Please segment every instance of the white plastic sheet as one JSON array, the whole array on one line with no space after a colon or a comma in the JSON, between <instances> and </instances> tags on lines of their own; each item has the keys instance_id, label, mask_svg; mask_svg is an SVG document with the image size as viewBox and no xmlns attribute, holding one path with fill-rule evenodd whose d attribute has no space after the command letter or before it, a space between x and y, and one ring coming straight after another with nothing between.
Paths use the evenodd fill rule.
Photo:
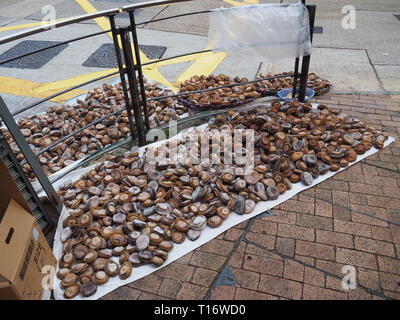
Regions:
<instances>
[{"instance_id":1,"label":"white plastic sheet","mask_svg":"<svg viewBox=\"0 0 400 320\"><path fill-rule=\"evenodd\" d=\"M88 298L84 298L78 294L73 300L93 300L98 299L117 288L144 277L162 268L211 240L227 230L240 223L256 216L276 206L289 199L298 193L314 186L342 171L347 168L341 168L336 172L329 172L324 175L317 177L309 187L299 183L294 184L292 189L287 191L277 199L272 201L260 201L257 205L252 213L243 215L238 215L234 213L230 214L221 226L214 229L206 227L198 240L194 241L187 239L182 244L174 244L174 248L169 253L168 258L160 268L149 264L134 268L130 277L126 280L122 280L118 277L113 277L105 284L97 287L97 292L92 296ZM63 228L62 223L65 218L69 215L68 210L64 207L59 220L54 240L53 253L56 258L60 259L62 255L62 244L60 240L60 234ZM70 173L61 180L52 186L58 191L62 185L69 180L74 181L78 179L85 173L93 168L98 164L92 164L91 166L74 171ZM63 295L64 291L61 287L59 278L55 277L53 293L56 300L65 300ZM379 150L373 147L364 154L358 156L356 161L349 164L351 166L379 151ZM390 136L384 145L386 147L396 140ZM156 146L166 141L158 141L146 147ZM145 147L141 147L139 151L141 153L145 151ZM204 128L207 124L203 124L197 128ZM317 104L312 104L315 109ZM114 261L118 261L114 256ZM57 271L59 270L59 266L57 266ZM41 197L45 193L42 192Z\"/></svg>"},{"instance_id":2,"label":"white plastic sheet","mask_svg":"<svg viewBox=\"0 0 400 320\"><path fill-rule=\"evenodd\" d=\"M243 58L253 58L263 61L269 62L291 57L298 57L311 54L312 45L311 47L309 24L308 10L302 3L290 4L292 5L280 4L264 4L216 9L211 12L209 16L209 46L211 50L223 51L229 54Z\"/></svg>"}]
</instances>

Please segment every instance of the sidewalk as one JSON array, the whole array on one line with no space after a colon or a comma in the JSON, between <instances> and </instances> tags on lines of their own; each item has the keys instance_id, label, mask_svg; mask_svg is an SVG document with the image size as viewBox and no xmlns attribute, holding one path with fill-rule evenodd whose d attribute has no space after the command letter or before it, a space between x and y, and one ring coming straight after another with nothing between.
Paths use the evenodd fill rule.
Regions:
<instances>
[{"instance_id":1,"label":"sidewalk","mask_svg":"<svg viewBox=\"0 0 400 320\"><path fill-rule=\"evenodd\" d=\"M318 185L302 192L272 210L275 216L254 218L229 230L213 240L153 274L113 291L102 299L396 299L400 299L400 146L399 138L400 132L400 96L376 95L349 96L330 94L313 101L358 116L364 121L386 131L397 140L388 147ZM343 265L355 266L357 288L346 292L341 286Z\"/></svg>"}]
</instances>

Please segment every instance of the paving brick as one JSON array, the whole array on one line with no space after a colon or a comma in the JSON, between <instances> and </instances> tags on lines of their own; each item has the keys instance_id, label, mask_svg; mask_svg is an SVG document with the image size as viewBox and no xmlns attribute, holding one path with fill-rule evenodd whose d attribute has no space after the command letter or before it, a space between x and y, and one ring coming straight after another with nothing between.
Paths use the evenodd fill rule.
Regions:
<instances>
[{"instance_id":1,"label":"paving brick","mask_svg":"<svg viewBox=\"0 0 400 320\"><path fill-rule=\"evenodd\" d=\"M364 224L377 226L386 227L388 226L387 222L384 221L380 219L374 218L376 217L371 217L365 214L360 213L355 211L351 211L351 218L353 222L361 223Z\"/></svg>"},{"instance_id":2,"label":"paving brick","mask_svg":"<svg viewBox=\"0 0 400 320\"><path fill-rule=\"evenodd\" d=\"M162 281L159 277L154 274L149 274L147 276L137 280L129 284L129 287L147 292L152 293L156 293L158 290L160 286Z\"/></svg>"},{"instance_id":3,"label":"paving brick","mask_svg":"<svg viewBox=\"0 0 400 320\"><path fill-rule=\"evenodd\" d=\"M246 254L243 265L243 269L260 273L270 274L271 275L282 276L283 272L283 261L269 258L261 256L255 255Z\"/></svg>"},{"instance_id":4,"label":"paving brick","mask_svg":"<svg viewBox=\"0 0 400 320\"><path fill-rule=\"evenodd\" d=\"M328 179L319 184L318 185L319 188L324 188L332 190L347 191L349 191L349 186L347 181L334 180L331 178L332 179ZM354 181L352 180L350 179L350 181ZM335 178L337 176L336 174ZM359 181L362 182L364 181Z\"/></svg>"},{"instance_id":5,"label":"paving brick","mask_svg":"<svg viewBox=\"0 0 400 320\"><path fill-rule=\"evenodd\" d=\"M320 199L320 200L329 202L332 201L332 191L327 189L317 188L316 187L315 194L315 198L316 196L317 200Z\"/></svg>"},{"instance_id":6,"label":"paving brick","mask_svg":"<svg viewBox=\"0 0 400 320\"><path fill-rule=\"evenodd\" d=\"M330 218L333 216L332 209L332 204L326 201L321 200L317 199L315 205L316 205L315 209L315 213L317 216L321 216Z\"/></svg>"},{"instance_id":7,"label":"paving brick","mask_svg":"<svg viewBox=\"0 0 400 320\"><path fill-rule=\"evenodd\" d=\"M235 277L239 284L241 288L245 288L250 289L257 290L258 285L260 277L260 274L258 273L236 268L231 268L231 272Z\"/></svg>"},{"instance_id":8,"label":"paving brick","mask_svg":"<svg viewBox=\"0 0 400 320\"><path fill-rule=\"evenodd\" d=\"M318 258L328 260L333 260L334 258L334 247L329 245L322 244L310 242L300 240L296 240L296 253L302 255Z\"/></svg>"},{"instance_id":9,"label":"paving brick","mask_svg":"<svg viewBox=\"0 0 400 320\"><path fill-rule=\"evenodd\" d=\"M316 230L316 242L326 244L342 247L347 248L353 248L353 236L349 234L334 232L322 230Z\"/></svg>"},{"instance_id":10,"label":"paving brick","mask_svg":"<svg viewBox=\"0 0 400 320\"><path fill-rule=\"evenodd\" d=\"M139 295L139 300L170 300L169 298L145 292L142 292L140 296Z\"/></svg>"},{"instance_id":11,"label":"paving brick","mask_svg":"<svg viewBox=\"0 0 400 320\"><path fill-rule=\"evenodd\" d=\"M310 284L315 286L324 287L325 287L325 277L324 273L311 267L305 267L304 276L304 283Z\"/></svg>"},{"instance_id":12,"label":"paving brick","mask_svg":"<svg viewBox=\"0 0 400 320\"><path fill-rule=\"evenodd\" d=\"M334 231L341 232L339 233L344 233L356 235L368 237L371 237L371 226L359 223L352 222L348 221L334 219Z\"/></svg>"},{"instance_id":13,"label":"paving brick","mask_svg":"<svg viewBox=\"0 0 400 320\"><path fill-rule=\"evenodd\" d=\"M337 187L334 189L342 192L349 191L348 181L349 182L356 182L363 183L365 182L364 177L363 175L355 173L351 173L347 171L349 170L345 170L340 172L335 175L334 179L337 181L341 180L342 183L345 182L347 183L343 184L347 187L342 189L338 187Z\"/></svg>"},{"instance_id":14,"label":"paving brick","mask_svg":"<svg viewBox=\"0 0 400 320\"><path fill-rule=\"evenodd\" d=\"M262 274L261 277L258 290L264 292L274 295L283 297L291 299L300 299L302 295L302 285L301 283L286 279L267 275Z\"/></svg>"},{"instance_id":15,"label":"paving brick","mask_svg":"<svg viewBox=\"0 0 400 320\"><path fill-rule=\"evenodd\" d=\"M176 297L176 299L181 300L198 300L203 299L209 288L205 287L196 285L188 283L183 283Z\"/></svg>"},{"instance_id":16,"label":"paving brick","mask_svg":"<svg viewBox=\"0 0 400 320\"><path fill-rule=\"evenodd\" d=\"M337 205L333 205L333 215L334 219L345 220L349 221L350 219L351 221L351 214L349 209L347 208L341 207Z\"/></svg>"},{"instance_id":17,"label":"paving brick","mask_svg":"<svg viewBox=\"0 0 400 320\"><path fill-rule=\"evenodd\" d=\"M347 290L344 289L342 283L342 279L340 278L341 279L334 277L330 276L326 276L326 286L324 286L328 289L334 290L340 292L347 293ZM354 282L355 284L355 281Z\"/></svg>"},{"instance_id":18,"label":"paving brick","mask_svg":"<svg viewBox=\"0 0 400 320\"><path fill-rule=\"evenodd\" d=\"M275 216L265 217L261 219L267 219L265 220L270 221L288 224L295 224L296 220L296 213L280 210L274 208L272 212L276 215Z\"/></svg>"},{"instance_id":19,"label":"paving brick","mask_svg":"<svg viewBox=\"0 0 400 320\"><path fill-rule=\"evenodd\" d=\"M246 236L246 239L263 247L268 249L273 250L275 246L275 236L264 234L257 233L253 232L248 232Z\"/></svg>"},{"instance_id":20,"label":"paving brick","mask_svg":"<svg viewBox=\"0 0 400 320\"><path fill-rule=\"evenodd\" d=\"M235 300L278 300L278 298L279 297L268 294L257 291L240 288L237 288L236 291Z\"/></svg>"},{"instance_id":21,"label":"paving brick","mask_svg":"<svg viewBox=\"0 0 400 320\"><path fill-rule=\"evenodd\" d=\"M312 214L314 214L314 203L312 202L303 202L290 199L288 200L287 200L281 204L280 204L279 208L283 210L298 212L302 212Z\"/></svg>"},{"instance_id":22,"label":"paving brick","mask_svg":"<svg viewBox=\"0 0 400 320\"><path fill-rule=\"evenodd\" d=\"M351 204L350 208L352 209L350 210L360 213L368 214L369 216L378 218L382 219L387 220L387 218L386 209L382 208L371 207L367 205L353 204ZM369 196L370 195L367 195L367 199Z\"/></svg>"},{"instance_id":23,"label":"paving brick","mask_svg":"<svg viewBox=\"0 0 400 320\"><path fill-rule=\"evenodd\" d=\"M393 222L400 225L400 210L391 209L387 209L386 212L387 216L387 220L391 222Z\"/></svg>"},{"instance_id":24,"label":"paving brick","mask_svg":"<svg viewBox=\"0 0 400 320\"><path fill-rule=\"evenodd\" d=\"M372 299L372 295L366 291L358 287L357 288L349 290L348 297L349 300L370 300Z\"/></svg>"},{"instance_id":25,"label":"paving brick","mask_svg":"<svg viewBox=\"0 0 400 320\"><path fill-rule=\"evenodd\" d=\"M358 284L375 292L380 293L382 292L379 280L379 276L377 271L365 269L363 268L357 268L357 272Z\"/></svg>"},{"instance_id":26,"label":"paving brick","mask_svg":"<svg viewBox=\"0 0 400 320\"><path fill-rule=\"evenodd\" d=\"M242 266L243 261L245 253L246 244L243 242L241 242L231 258L229 262L229 266L238 267L236 268L241 268Z\"/></svg>"},{"instance_id":27,"label":"paving brick","mask_svg":"<svg viewBox=\"0 0 400 320\"><path fill-rule=\"evenodd\" d=\"M367 195L359 193L351 192L349 194L349 199L351 204L360 204L365 205L369 202L368 201Z\"/></svg>"},{"instance_id":28,"label":"paving brick","mask_svg":"<svg viewBox=\"0 0 400 320\"><path fill-rule=\"evenodd\" d=\"M298 239L312 241L314 240L314 232L313 228L304 227L300 226L293 225L280 223L278 226L278 236L282 237Z\"/></svg>"},{"instance_id":29,"label":"paving brick","mask_svg":"<svg viewBox=\"0 0 400 320\"><path fill-rule=\"evenodd\" d=\"M400 275L400 260L391 258L390 257L378 256L378 259L379 271L388 272L395 274Z\"/></svg>"},{"instance_id":30,"label":"paving brick","mask_svg":"<svg viewBox=\"0 0 400 320\"><path fill-rule=\"evenodd\" d=\"M191 282L194 284L200 285L202 286L209 287L212 283L218 274L218 272L211 270L203 268L196 268L193 275Z\"/></svg>"},{"instance_id":31,"label":"paving brick","mask_svg":"<svg viewBox=\"0 0 400 320\"><path fill-rule=\"evenodd\" d=\"M171 279L165 278L162 282L159 288L158 293L159 295L174 299L179 291L181 287L181 283L182 282Z\"/></svg>"},{"instance_id":32,"label":"paving brick","mask_svg":"<svg viewBox=\"0 0 400 320\"><path fill-rule=\"evenodd\" d=\"M349 193L345 191L332 190L332 201L333 203L341 206L348 207L350 204L349 197Z\"/></svg>"},{"instance_id":33,"label":"paving brick","mask_svg":"<svg viewBox=\"0 0 400 320\"><path fill-rule=\"evenodd\" d=\"M311 215L309 214L298 213L296 223L297 225L306 227L322 229L327 230L332 230L333 228L333 223L331 218L324 217Z\"/></svg>"},{"instance_id":34,"label":"paving brick","mask_svg":"<svg viewBox=\"0 0 400 320\"><path fill-rule=\"evenodd\" d=\"M210 300L233 300L235 293L236 288L232 286L216 286L212 291L210 296Z\"/></svg>"},{"instance_id":35,"label":"paving brick","mask_svg":"<svg viewBox=\"0 0 400 320\"><path fill-rule=\"evenodd\" d=\"M247 226L249 221L247 220L248 221L244 221L236 225L235 228L244 229L246 229Z\"/></svg>"},{"instance_id":36,"label":"paving brick","mask_svg":"<svg viewBox=\"0 0 400 320\"><path fill-rule=\"evenodd\" d=\"M155 274L159 276L168 278L180 281L189 282L192 277L195 268L191 266L185 265L180 264L176 262L172 262L174 263L169 264L163 268L157 270Z\"/></svg>"},{"instance_id":37,"label":"paving brick","mask_svg":"<svg viewBox=\"0 0 400 320\"><path fill-rule=\"evenodd\" d=\"M400 300L400 293L396 292L393 292L387 291L385 289L384 294L387 297L389 297L396 300Z\"/></svg>"},{"instance_id":38,"label":"paving brick","mask_svg":"<svg viewBox=\"0 0 400 320\"><path fill-rule=\"evenodd\" d=\"M399 199L394 199L389 197L385 197L368 195L367 197L368 199L368 205L371 206L384 208L399 209L400 209L400 201L397 200Z\"/></svg>"},{"instance_id":39,"label":"paving brick","mask_svg":"<svg viewBox=\"0 0 400 320\"><path fill-rule=\"evenodd\" d=\"M392 238L393 236L393 242L397 244L400 244L400 226L395 225L391 224L390 226L391 234ZM384 240L383 238L382 240Z\"/></svg>"},{"instance_id":40,"label":"paving brick","mask_svg":"<svg viewBox=\"0 0 400 320\"><path fill-rule=\"evenodd\" d=\"M234 241L238 240L243 233L244 231L242 229L232 228L226 231L224 239L228 241Z\"/></svg>"},{"instance_id":41,"label":"paving brick","mask_svg":"<svg viewBox=\"0 0 400 320\"><path fill-rule=\"evenodd\" d=\"M276 251L284 255L289 257L293 257L294 255L295 244L295 240L293 239L277 237L276 239L275 250Z\"/></svg>"},{"instance_id":42,"label":"paving brick","mask_svg":"<svg viewBox=\"0 0 400 320\"><path fill-rule=\"evenodd\" d=\"M249 243L248 243L245 251L247 254L254 255L262 256L268 258L282 261L283 263L284 259L281 256L265 249L253 245Z\"/></svg>"},{"instance_id":43,"label":"paving brick","mask_svg":"<svg viewBox=\"0 0 400 320\"><path fill-rule=\"evenodd\" d=\"M346 300L347 298L347 294L345 293L332 290L306 284L304 284L303 289L303 299L306 300Z\"/></svg>"},{"instance_id":44,"label":"paving brick","mask_svg":"<svg viewBox=\"0 0 400 320\"><path fill-rule=\"evenodd\" d=\"M193 254L193 250L192 252L190 252L181 257L177 260L176 261L177 263L187 265L189 263L190 259Z\"/></svg>"},{"instance_id":45,"label":"paving brick","mask_svg":"<svg viewBox=\"0 0 400 320\"><path fill-rule=\"evenodd\" d=\"M200 267L206 268L217 271L220 270L226 259L226 258L219 255L202 252L196 251L198 252L195 252L190 260L190 265Z\"/></svg>"},{"instance_id":46,"label":"paving brick","mask_svg":"<svg viewBox=\"0 0 400 320\"><path fill-rule=\"evenodd\" d=\"M368 187L364 186L366 185L362 183L349 182L350 188L350 194L357 193L375 195L383 195L382 188L381 186L377 185L368 185Z\"/></svg>"},{"instance_id":47,"label":"paving brick","mask_svg":"<svg viewBox=\"0 0 400 320\"><path fill-rule=\"evenodd\" d=\"M284 278L292 280L303 281L304 277L304 266L301 264L297 262L290 259L285 259L284 268L284 275L283 273Z\"/></svg>"},{"instance_id":48,"label":"paving brick","mask_svg":"<svg viewBox=\"0 0 400 320\"><path fill-rule=\"evenodd\" d=\"M366 184L371 185L384 186L393 187L397 187L397 182L395 178L381 177L380 176L364 175L365 181ZM368 187L363 187L366 188Z\"/></svg>"},{"instance_id":49,"label":"paving brick","mask_svg":"<svg viewBox=\"0 0 400 320\"><path fill-rule=\"evenodd\" d=\"M128 286L123 286L114 290L101 298L101 300L134 300L138 299L142 291L136 290Z\"/></svg>"},{"instance_id":50,"label":"paving brick","mask_svg":"<svg viewBox=\"0 0 400 320\"><path fill-rule=\"evenodd\" d=\"M379 272L380 286L381 284L382 289L389 291L398 292L400 292L400 275L397 275L384 272Z\"/></svg>"},{"instance_id":51,"label":"paving brick","mask_svg":"<svg viewBox=\"0 0 400 320\"><path fill-rule=\"evenodd\" d=\"M392 243L383 241L376 240L368 238L361 237L355 236L354 240L355 248L356 249L362 251L379 254L382 255L386 256L395 257L394 247Z\"/></svg>"},{"instance_id":52,"label":"paving brick","mask_svg":"<svg viewBox=\"0 0 400 320\"><path fill-rule=\"evenodd\" d=\"M337 277L342 277L346 274L342 273L342 270L345 265L340 263L329 261L324 260L316 259L316 265L315 267L320 270L324 271L332 275L339 276Z\"/></svg>"},{"instance_id":53,"label":"paving brick","mask_svg":"<svg viewBox=\"0 0 400 320\"><path fill-rule=\"evenodd\" d=\"M295 255L295 260L304 263L306 265L310 266L314 266L315 264L315 258L304 256L296 254Z\"/></svg>"},{"instance_id":54,"label":"paving brick","mask_svg":"<svg viewBox=\"0 0 400 320\"><path fill-rule=\"evenodd\" d=\"M250 229L250 231L255 232L261 233L263 234L276 235L277 231L277 223L275 222L262 220L260 219L256 219Z\"/></svg>"},{"instance_id":55,"label":"paving brick","mask_svg":"<svg viewBox=\"0 0 400 320\"><path fill-rule=\"evenodd\" d=\"M202 246L200 248L201 251L214 254L216 254L227 257L233 249L234 243L225 240L213 239L208 242Z\"/></svg>"},{"instance_id":56,"label":"paving brick","mask_svg":"<svg viewBox=\"0 0 400 320\"><path fill-rule=\"evenodd\" d=\"M336 253L336 260L337 262L355 266L363 267L376 270L377 268L377 264L375 255L368 253L362 252L355 250L348 249L342 248L337 248Z\"/></svg>"}]
</instances>

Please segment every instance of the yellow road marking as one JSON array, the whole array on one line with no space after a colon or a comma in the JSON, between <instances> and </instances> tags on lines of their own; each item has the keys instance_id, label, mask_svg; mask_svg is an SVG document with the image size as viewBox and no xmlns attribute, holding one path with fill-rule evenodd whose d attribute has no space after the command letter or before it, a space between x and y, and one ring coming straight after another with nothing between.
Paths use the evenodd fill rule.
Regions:
<instances>
[{"instance_id":1,"label":"yellow road marking","mask_svg":"<svg viewBox=\"0 0 400 320\"><path fill-rule=\"evenodd\" d=\"M41 83L18 79L4 77L0 77L0 81L2 84L1 88L1 92L3 93L33 98L37 98L44 99L52 93L48 91L43 91L43 84ZM76 96L88 92L85 90L76 89L65 94L57 97L51 100L52 101L62 103L71 98Z\"/></svg>"},{"instance_id":2,"label":"yellow road marking","mask_svg":"<svg viewBox=\"0 0 400 320\"><path fill-rule=\"evenodd\" d=\"M242 2L233 0L221 0L233 6L241 6L245 5L258 4L259 2L259 0L243 0Z\"/></svg>"}]
</instances>

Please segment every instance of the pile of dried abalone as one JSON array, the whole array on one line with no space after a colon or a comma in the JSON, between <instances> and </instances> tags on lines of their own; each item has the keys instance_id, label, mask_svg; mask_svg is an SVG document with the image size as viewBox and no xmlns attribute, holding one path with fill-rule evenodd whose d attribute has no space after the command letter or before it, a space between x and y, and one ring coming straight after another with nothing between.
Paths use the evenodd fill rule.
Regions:
<instances>
[{"instance_id":1,"label":"pile of dried abalone","mask_svg":"<svg viewBox=\"0 0 400 320\"><path fill-rule=\"evenodd\" d=\"M202 111L210 109L217 109L237 106L254 101L254 99L260 97L260 93L256 91L256 86L250 83L231 87L222 88L212 91L208 91L200 93L189 94L180 100L194 111ZM247 82L248 78L242 78L236 77L232 80L228 75L221 74L217 76L209 75L211 76L194 76L188 80L184 81L180 86L180 93L208 89L226 85L236 84L240 83Z\"/></svg>"},{"instance_id":2,"label":"pile of dried abalone","mask_svg":"<svg viewBox=\"0 0 400 320\"><path fill-rule=\"evenodd\" d=\"M114 156L108 161L100 164L76 181L68 183L58 192L69 212L69 216L62 222L64 228L61 233L62 249L57 275L64 289L64 298L73 298L79 294L85 297L95 294L98 285L104 284L112 277L129 278L133 268L148 263L160 266L167 260L169 250L186 239L196 241L206 226L213 228L219 227L230 214L250 214L258 202L276 199L287 190L292 188L292 183L300 182L308 186L312 184L315 177L347 166L372 147L382 148L388 136L363 123L359 119L330 110L321 104L315 110L308 104L274 101L269 107L261 106L242 112L229 110L226 115L218 115L209 122L208 128L221 130L254 129L254 164L245 168L243 164L224 164L224 157L220 157L221 162L213 164L220 155L214 152L199 164L192 164L193 149L202 155L201 144L206 142L201 134L190 149L186 148L187 138L201 129L193 129L154 148L146 149L141 155L136 149L125 155ZM179 160L170 162L149 157L150 152L155 155L164 151L167 156L173 145L172 140L177 144ZM224 148L210 143L209 149L217 147L222 155ZM244 141L237 141L242 146L246 146Z\"/></svg>"},{"instance_id":3,"label":"pile of dried abalone","mask_svg":"<svg viewBox=\"0 0 400 320\"><path fill-rule=\"evenodd\" d=\"M120 83L113 85L103 84L102 88L97 88L90 90L84 100L78 99L74 105L61 105L47 108L45 113L19 119L17 123L30 146L35 154L58 140L98 119L126 107ZM187 95L183 99L169 98L148 102L149 119L151 128L166 124L172 119L176 120L189 110L199 111L209 109L232 107L253 101L260 96L261 88L272 88L277 90L291 86L291 78L263 81L260 85L254 84L249 84L221 89L214 91ZM73 162L129 136L130 132L127 111L123 110L120 114L112 116L98 124L85 130L57 145L40 155L38 159L44 171L48 175L52 174L73 163ZM180 92L205 89L228 84L247 82L246 78L237 77L233 79L226 75L221 74L217 76L195 76L181 84ZM146 98L151 98L170 95L172 91L145 80ZM16 154L19 161L25 159L10 134L5 128L1 128L12 149ZM36 179L28 163L22 167L31 179ZM309 80L318 85L320 80L315 74L310 73ZM315 90L319 88L311 83ZM326 87L326 79L322 84Z\"/></svg>"},{"instance_id":4,"label":"pile of dried abalone","mask_svg":"<svg viewBox=\"0 0 400 320\"><path fill-rule=\"evenodd\" d=\"M125 108L125 103L120 82L115 85L103 84L103 87L90 90L84 100L78 99L76 104L56 106L47 108L45 113L35 115L31 117L23 117L16 121L34 154L51 145L58 140L102 117ZM92 127L88 128L41 154L38 160L47 176L56 172L91 153L104 148L117 141L129 136L130 132L127 110L123 110L120 114L114 115ZM188 109L171 98L148 103L150 126L152 128L168 123L171 119L176 120ZM157 97L163 94L171 94L155 84L145 82L146 95L148 98ZM24 157L11 135L5 128L1 128L12 149L17 155L17 159L22 161ZM35 177L28 163L22 167L32 180Z\"/></svg>"},{"instance_id":5,"label":"pile of dried abalone","mask_svg":"<svg viewBox=\"0 0 400 320\"><path fill-rule=\"evenodd\" d=\"M293 84L293 77L288 76L288 77L270 79L261 81L256 83L257 90L263 95L273 95L277 94L279 90L287 88L292 88ZM331 83L327 80L321 78L314 73L309 73L307 80L307 87L312 88L315 92L315 96L320 96L328 92L332 87ZM293 74L293 72L286 72L278 74L267 74L267 75L260 73L258 79L289 74ZM301 85L300 84L300 77L297 81L297 86Z\"/></svg>"}]
</instances>

